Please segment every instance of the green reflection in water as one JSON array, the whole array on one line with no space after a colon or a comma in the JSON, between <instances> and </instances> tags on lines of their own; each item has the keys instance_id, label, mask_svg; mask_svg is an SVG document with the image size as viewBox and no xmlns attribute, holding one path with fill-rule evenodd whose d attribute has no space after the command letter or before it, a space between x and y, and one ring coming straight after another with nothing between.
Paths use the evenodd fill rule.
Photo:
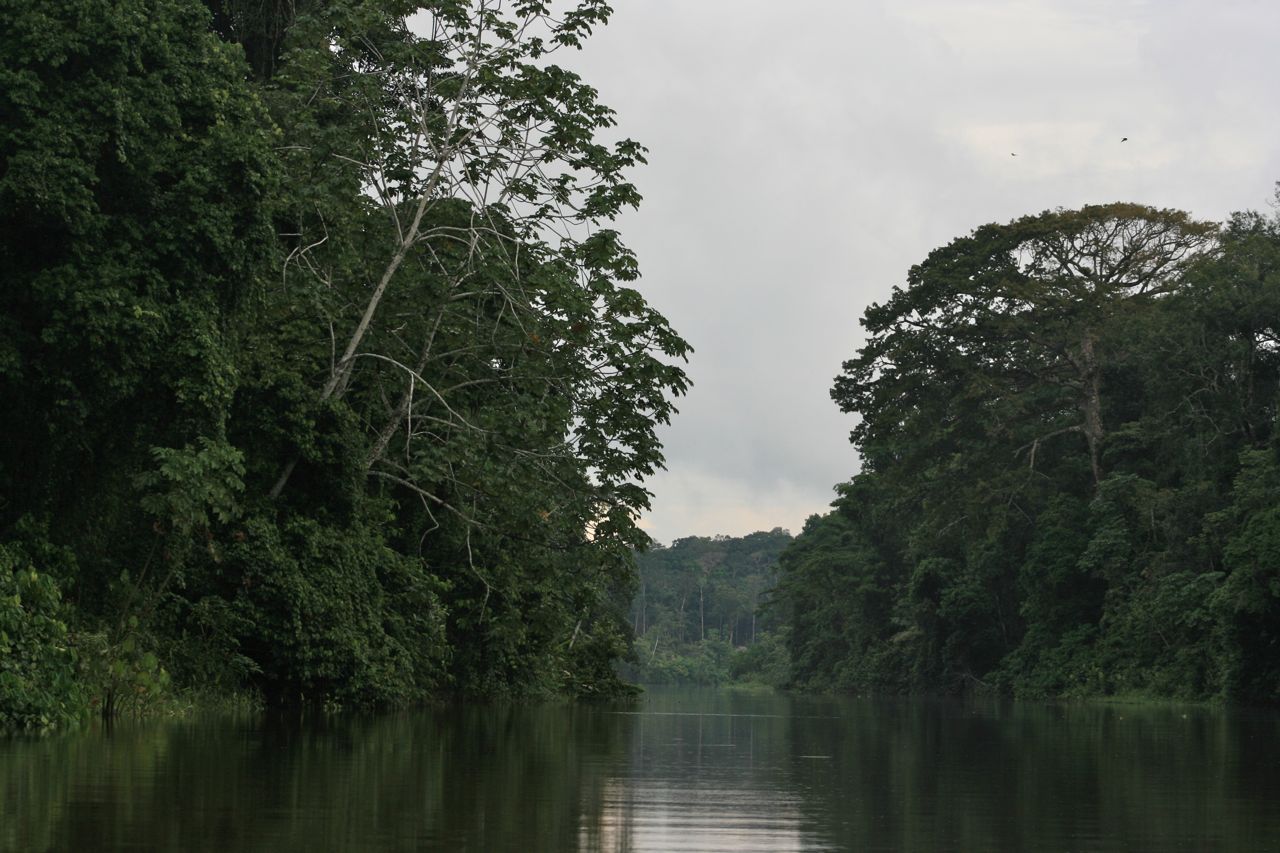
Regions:
<instances>
[{"instance_id":1,"label":"green reflection in water","mask_svg":"<svg viewBox=\"0 0 1280 853\"><path fill-rule=\"evenodd\" d=\"M50 739L0 742L0 850L290 850L607 851L676 850L1258 850L1280 850L1280 716L1213 709L816 698L657 689L634 705L471 705L373 717L211 719L129 726Z\"/></svg>"}]
</instances>

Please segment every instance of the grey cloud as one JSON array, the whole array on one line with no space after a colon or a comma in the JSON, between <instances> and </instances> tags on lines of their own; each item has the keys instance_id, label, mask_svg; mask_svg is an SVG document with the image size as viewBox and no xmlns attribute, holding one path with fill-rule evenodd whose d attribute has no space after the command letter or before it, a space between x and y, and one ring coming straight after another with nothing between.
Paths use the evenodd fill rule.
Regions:
<instances>
[{"instance_id":1,"label":"grey cloud","mask_svg":"<svg viewBox=\"0 0 1280 853\"><path fill-rule=\"evenodd\" d=\"M650 165L634 175L646 203L618 224L645 271L640 289L697 348L689 368L696 385L665 437L669 471L648 483L657 496L648 523L657 539L785 526L797 531L806 515L826 509L833 484L851 476L858 462L846 439L854 420L839 413L828 398L829 382L860 342L857 318L932 249L979 225L1053 207L1122 200L1184 208L1209 219L1265 204L1280 173L1273 46L1280 10L1271 3L1143 2L1016 2L772 3L719 0L619 0L613 22L578 55L564 57L619 111L620 131L651 147Z\"/></svg>"}]
</instances>

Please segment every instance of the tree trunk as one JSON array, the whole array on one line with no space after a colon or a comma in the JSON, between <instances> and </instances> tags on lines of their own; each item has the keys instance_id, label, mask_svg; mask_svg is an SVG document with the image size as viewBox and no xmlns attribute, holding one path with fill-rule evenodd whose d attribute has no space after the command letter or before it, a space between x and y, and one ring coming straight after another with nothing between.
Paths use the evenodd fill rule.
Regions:
<instances>
[{"instance_id":1,"label":"tree trunk","mask_svg":"<svg viewBox=\"0 0 1280 853\"><path fill-rule=\"evenodd\" d=\"M704 599L704 588L701 584L699 587L699 604L700 626L700 639L705 641L705 622Z\"/></svg>"},{"instance_id":2,"label":"tree trunk","mask_svg":"<svg viewBox=\"0 0 1280 853\"><path fill-rule=\"evenodd\" d=\"M1101 373L1096 354L1096 337L1091 329L1086 329L1081 344L1081 353L1078 367L1081 375L1082 385L1081 411L1083 416L1083 431L1089 448L1091 468L1096 487L1102 481L1102 473L1100 461L1100 451L1104 433L1100 389Z\"/></svg>"}]
</instances>

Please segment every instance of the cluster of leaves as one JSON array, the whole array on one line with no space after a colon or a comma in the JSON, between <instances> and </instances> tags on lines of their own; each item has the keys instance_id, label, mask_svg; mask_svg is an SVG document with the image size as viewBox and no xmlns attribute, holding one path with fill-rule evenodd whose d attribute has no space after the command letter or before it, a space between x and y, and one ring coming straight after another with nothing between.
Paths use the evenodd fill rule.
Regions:
<instances>
[{"instance_id":1,"label":"cluster of leaves","mask_svg":"<svg viewBox=\"0 0 1280 853\"><path fill-rule=\"evenodd\" d=\"M0 544L0 727L41 730L74 724L82 715L86 705L85 688L80 677L78 659L69 637L65 611L58 586L51 576L40 573L21 549Z\"/></svg>"},{"instance_id":2,"label":"cluster of leaves","mask_svg":"<svg viewBox=\"0 0 1280 853\"><path fill-rule=\"evenodd\" d=\"M787 531L776 529L740 537L688 537L637 555L640 583L630 605L629 620L636 639L633 676L641 682L715 684L736 680L755 680L778 685L786 680L786 656L777 634L778 618L764 606L775 583L778 557L793 540Z\"/></svg>"},{"instance_id":3,"label":"cluster of leaves","mask_svg":"<svg viewBox=\"0 0 1280 853\"><path fill-rule=\"evenodd\" d=\"M861 418L853 434L864 469L843 487L830 515L812 518L783 559L777 599L786 612L796 682L813 688L994 689L1027 695L1132 694L1280 699L1280 549L1277 411L1280 396L1280 220L1244 213L1219 226L1194 221L1182 213L1122 204L1040 214L1002 225L988 225L932 253L886 303L867 309L865 345L836 381L833 398Z\"/></svg>"},{"instance_id":4,"label":"cluster of leaves","mask_svg":"<svg viewBox=\"0 0 1280 853\"><path fill-rule=\"evenodd\" d=\"M182 549L162 548L157 530L172 526L176 514L187 535L200 519L223 509L211 466L232 467L220 480L234 489L234 454L220 446L236 378L234 330L228 324L274 251L270 217L262 199L273 191L271 144L275 135L257 97L245 86L240 52L209 34L205 9L187 2L59 2L35 5L6 4L2 11L6 35L0 53L0 256L0 387L10 403L0 415L0 538L52 557L44 569L55 575L70 606L66 621L84 654L82 699L112 705L113 685L133 696L163 688L160 667L130 635L129 620L144 602L128 572L153 589L170 584ZM163 481L169 485L150 500L159 517L143 510L144 493ZM180 495L182 478L203 480L188 498Z\"/></svg>"},{"instance_id":5,"label":"cluster of leaves","mask_svg":"<svg viewBox=\"0 0 1280 853\"><path fill-rule=\"evenodd\" d=\"M605 144L614 115L578 77L549 61L609 18L606 4L585 0L557 18L545 3L319 0L298 3L60 0L35 7L7 5L0 65L0 261L0 390L11 403L0 416L0 541L26 539L74 556L57 578L70 607L70 630L87 650L89 691L104 707L148 701L177 685L256 690L272 701L371 704L409 701L441 690L609 692L620 688L611 664L628 646L621 610L634 580L632 550L646 539L634 523L650 497L640 482L663 463L654 428L673 414L688 346L630 285L638 268L608 221L640 198L626 177L644 150L629 139Z\"/></svg>"}]
</instances>

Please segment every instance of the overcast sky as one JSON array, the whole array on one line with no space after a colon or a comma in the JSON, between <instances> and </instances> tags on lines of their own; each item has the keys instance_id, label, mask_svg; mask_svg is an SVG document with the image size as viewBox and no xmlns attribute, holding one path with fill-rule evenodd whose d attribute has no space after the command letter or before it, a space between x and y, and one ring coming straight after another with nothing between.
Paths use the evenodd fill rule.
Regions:
<instances>
[{"instance_id":1,"label":"overcast sky","mask_svg":"<svg viewBox=\"0 0 1280 853\"><path fill-rule=\"evenodd\" d=\"M1216 220L1237 209L1267 209L1280 173L1280 76L1277 63L1280 3L1145 1L1134 0L1029 2L773 0L616 0L614 18L577 56L562 56L618 111L621 132L650 147L649 165L633 175L646 201L617 226L641 260L644 294L696 348L688 369L695 384L664 436L668 471L649 481L655 507L643 524L660 543L688 535L741 534L781 526L798 534L807 515L827 510L834 485L855 473L858 460L847 439L853 419L838 412L828 395L832 378L860 344L859 316L933 249L984 224L1054 208L1125 200L1181 209Z\"/></svg>"}]
</instances>

